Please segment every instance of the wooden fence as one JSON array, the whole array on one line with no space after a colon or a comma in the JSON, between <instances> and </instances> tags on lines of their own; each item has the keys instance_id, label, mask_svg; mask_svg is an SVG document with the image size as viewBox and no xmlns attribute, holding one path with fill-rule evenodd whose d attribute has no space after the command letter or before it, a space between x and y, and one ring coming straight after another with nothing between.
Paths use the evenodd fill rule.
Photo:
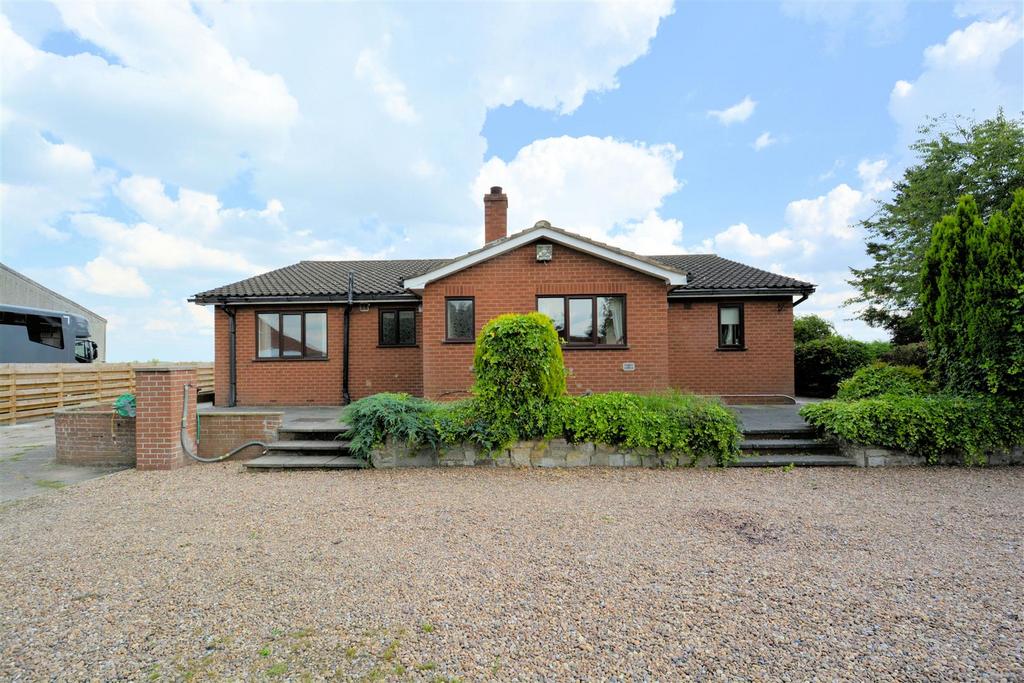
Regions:
<instances>
[{"instance_id":1,"label":"wooden fence","mask_svg":"<svg viewBox=\"0 0 1024 683\"><path fill-rule=\"evenodd\" d=\"M55 409L97 402L112 402L123 393L133 393L135 389L134 367L147 365L142 363L46 364L20 363L16 364L0 364L0 424L15 424L20 420L45 418L53 415ZM213 392L214 378L213 363L179 363L196 367L199 392L209 394Z\"/></svg>"}]
</instances>

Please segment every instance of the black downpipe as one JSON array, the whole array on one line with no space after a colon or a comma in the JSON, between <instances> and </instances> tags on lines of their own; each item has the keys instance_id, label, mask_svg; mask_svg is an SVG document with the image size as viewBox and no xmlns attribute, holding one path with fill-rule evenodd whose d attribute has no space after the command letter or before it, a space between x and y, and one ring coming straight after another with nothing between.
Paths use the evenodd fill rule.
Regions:
<instances>
[{"instance_id":1,"label":"black downpipe","mask_svg":"<svg viewBox=\"0 0 1024 683\"><path fill-rule=\"evenodd\" d=\"M348 279L347 301L344 312L344 330L343 353L343 403L347 406L351 401L349 387L349 365L350 343L350 323L351 309L353 304L354 276L354 272L349 270Z\"/></svg>"},{"instance_id":2,"label":"black downpipe","mask_svg":"<svg viewBox=\"0 0 1024 683\"><path fill-rule=\"evenodd\" d=\"M236 310L231 307L225 306L225 311L229 319L229 370L228 407L235 407L237 395L236 349Z\"/></svg>"}]
</instances>

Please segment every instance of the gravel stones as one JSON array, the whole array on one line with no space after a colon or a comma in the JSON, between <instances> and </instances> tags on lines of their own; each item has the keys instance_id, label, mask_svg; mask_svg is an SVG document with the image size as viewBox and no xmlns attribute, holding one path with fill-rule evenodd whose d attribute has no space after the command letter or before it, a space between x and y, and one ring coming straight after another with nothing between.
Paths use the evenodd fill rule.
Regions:
<instances>
[{"instance_id":1,"label":"gravel stones","mask_svg":"<svg viewBox=\"0 0 1024 683\"><path fill-rule=\"evenodd\" d=\"M0 679L377 679L414 680L731 679L963 679L1020 680L1024 674L1024 469L795 470L440 469L328 472L245 472L238 464L217 464L166 472L128 472L0 507Z\"/></svg>"}]
</instances>

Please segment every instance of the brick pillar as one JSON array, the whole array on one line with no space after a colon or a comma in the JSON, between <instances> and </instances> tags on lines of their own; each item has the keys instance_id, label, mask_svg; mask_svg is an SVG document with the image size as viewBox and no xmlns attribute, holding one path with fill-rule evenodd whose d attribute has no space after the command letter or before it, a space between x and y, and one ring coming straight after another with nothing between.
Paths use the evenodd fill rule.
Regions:
<instances>
[{"instance_id":1,"label":"brick pillar","mask_svg":"<svg viewBox=\"0 0 1024 683\"><path fill-rule=\"evenodd\" d=\"M148 366L135 368L135 376L137 411L136 422L136 467L140 470L171 470L187 464L188 459L180 445L180 423L182 415L183 388L187 383L192 385L188 395L188 427L190 436L194 444L197 395L195 368L178 366Z\"/></svg>"}]
</instances>

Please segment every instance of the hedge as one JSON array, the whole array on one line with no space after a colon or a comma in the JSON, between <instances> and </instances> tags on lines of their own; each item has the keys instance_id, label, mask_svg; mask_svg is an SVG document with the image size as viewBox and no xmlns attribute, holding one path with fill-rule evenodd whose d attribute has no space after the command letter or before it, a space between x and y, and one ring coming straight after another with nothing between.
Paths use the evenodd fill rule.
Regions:
<instances>
[{"instance_id":1,"label":"hedge","mask_svg":"<svg viewBox=\"0 0 1024 683\"><path fill-rule=\"evenodd\" d=\"M871 361L869 347L863 342L836 336L832 336L795 345L795 383L797 393L802 395L824 397L831 397L835 395L839 382L850 377L859 369Z\"/></svg>"},{"instance_id":2,"label":"hedge","mask_svg":"<svg viewBox=\"0 0 1024 683\"><path fill-rule=\"evenodd\" d=\"M884 363L876 363L857 370L852 377L840 382L836 398L843 400L851 400L888 395L914 396L932 394L935 388L925 378L923 370L917 367L892 365Z\"/></svg>"}]
</instances>

